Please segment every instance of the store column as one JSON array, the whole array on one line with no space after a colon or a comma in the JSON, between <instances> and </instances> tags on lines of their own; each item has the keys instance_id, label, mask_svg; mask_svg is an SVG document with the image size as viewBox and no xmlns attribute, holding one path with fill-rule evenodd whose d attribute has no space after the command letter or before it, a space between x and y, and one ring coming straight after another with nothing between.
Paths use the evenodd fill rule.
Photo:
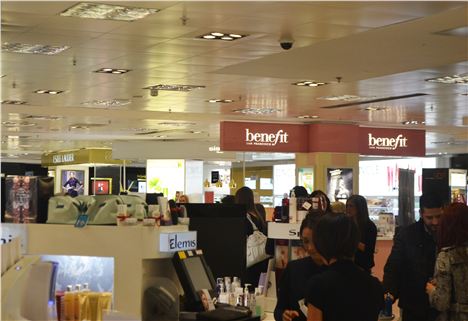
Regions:
<instances>
[{"instance_id":1,"label":"store column","mask_svg":"<svg viewBox=\"0 0 468 321\"><path fill-rule=\"evenodd\" d=\"M357 194L359 185L359 153L358 149L359 127L355 125L329 124L310 124L308 127L308 153L296 153L296 167L298 171L298 175L311 169L313 173L313 190L319 189L325 192L329 197L331 202L338 200L344 200L352 194ZM302 181L299 176L298 182Z\"/></svg>"},{"instance_id":2,"label":"store column","mask_svg":"<svg viewBox=\"0 0 468 321\"><path fill-rule=\"evenodd\" d=\"M338 177L343 177L345 186L353 194L358 194L359 190L359 153L342 153L320 152L315 152L311 153L296 153L296 167L299 174L302 168L312 170L313 174L313 190L321 190L328 194L332 192L334 196L335 186L331 186L338 184ZM330 199L332 203L335 200L331 198ZM327 191L327 189L331 189L334 191Z\"/></svg>"}]
</instances>

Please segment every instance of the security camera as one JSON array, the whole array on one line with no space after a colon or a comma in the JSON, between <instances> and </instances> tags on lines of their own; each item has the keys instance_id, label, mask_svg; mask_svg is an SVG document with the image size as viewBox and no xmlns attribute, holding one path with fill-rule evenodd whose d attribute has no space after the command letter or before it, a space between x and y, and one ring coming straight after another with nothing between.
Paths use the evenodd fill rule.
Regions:
<instances>
[{"instance_id":1,"label":"security camera","mask_svg":"<svg viewBox=\"0 0 468 321\"><path fill-rule=\"evenodd\" d=\"M158 96L158 89L154 88L151 88L150 91L150 95L154 97L157 96Z\"/></svg>"},{"instance_id":2,"label":"security camera","mask_svg":"<svg viewBox=\"0 0 468 321\"><path fill-rule=\"evenodd\" d=\"M280 42L280 45L282 49L287 50L291 49L293 45L293 42L291 41L282 41L284 42Z\"/></svg>"}]
</instances>

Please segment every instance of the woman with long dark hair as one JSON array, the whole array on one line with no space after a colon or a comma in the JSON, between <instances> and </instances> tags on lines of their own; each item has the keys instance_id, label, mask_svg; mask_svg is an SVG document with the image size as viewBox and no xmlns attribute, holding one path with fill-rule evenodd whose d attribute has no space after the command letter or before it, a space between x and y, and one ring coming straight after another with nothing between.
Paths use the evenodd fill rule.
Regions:
<instances>
[{"instance_id":1,"label":"woman with long dark hair","mask_svg":"<svg viewBox=\"0 0 468 321\"><path fill-rule=\"evenodd\" d=\"M258 230L267 236L267 229L266 222L257 210L254 201L254 195L252 190L248 187L244 186L237 190L235 197L235 203L238 204L244 205L246 208L248 218L253 222ZM251 284L255 287L258 285L260 274L267 271L268 265L268 258L247 268L246 273L246 279L245 283ZM246 220L246 235L248 236L254 233L253 227L249 220Z\"/></svg>"},{"instance_id":2,"label":"woman with long dark hair","mask_svg":"<svg viewBox=\"0 0 468 321\"><path fill-rule=\"evenodd\" d=\"M439 226L437 242L438 242L439 253L436 260L434 279L426 284L426 291L429 296L429 300L432 306L441 312L436 321L464 321L468 320L468 207L462 203L454 203L444 208Z\"/></svg>"},{"instance_id":3,"label":"woman with long dark hair","mask_svg":"<svg viewBox=\"0 0 468 321\"><path fill-rule=\"evenodd\" d=\"M377 234L377 229L374 223L370 219L367 205L367 201L362 195L353 195L346 201L346 214L356 222L359 232L359 238L358 249L355 256L355 263L370 273L373 266L375 265L374 260L374 256Z\"/></svg>"}]
</instances>

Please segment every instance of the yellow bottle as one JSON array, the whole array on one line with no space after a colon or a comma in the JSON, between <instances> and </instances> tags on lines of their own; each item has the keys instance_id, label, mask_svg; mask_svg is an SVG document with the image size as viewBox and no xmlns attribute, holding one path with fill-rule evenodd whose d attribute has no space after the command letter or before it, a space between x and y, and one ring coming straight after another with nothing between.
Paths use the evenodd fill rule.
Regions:
<instances>
[{"instance_id":1,"label":"yellow bottle","mask_svg":"<svg viewBox=\"0 0 468 321\"><path fill-rule=\"evenodd\" d=\"M64 311L63 316L63 320L68 321L75 321L75 306L74 308L75 302L75 298L76 294L72 291L72 286L67 286L67 290L64 294L63 301Z\"/></svg>"}]
</instances>

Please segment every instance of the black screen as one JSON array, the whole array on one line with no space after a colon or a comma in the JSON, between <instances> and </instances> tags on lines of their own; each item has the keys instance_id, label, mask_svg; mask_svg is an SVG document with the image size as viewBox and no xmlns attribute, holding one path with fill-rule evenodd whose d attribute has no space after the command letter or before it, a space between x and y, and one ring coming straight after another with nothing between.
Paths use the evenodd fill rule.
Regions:
<instances>
[{"instance_id":1,"label":"black screen","mask_svg":"<svg viewBox=\"0 0 468 321\"><path fill-rule=\"evenodd\" d=\"M193 285L195 290L198 291L202 289L213 289L206 271L201 260L199 256L194 257L190 257L184 260L183 261Z\"/></svg>"}]
</instances>

